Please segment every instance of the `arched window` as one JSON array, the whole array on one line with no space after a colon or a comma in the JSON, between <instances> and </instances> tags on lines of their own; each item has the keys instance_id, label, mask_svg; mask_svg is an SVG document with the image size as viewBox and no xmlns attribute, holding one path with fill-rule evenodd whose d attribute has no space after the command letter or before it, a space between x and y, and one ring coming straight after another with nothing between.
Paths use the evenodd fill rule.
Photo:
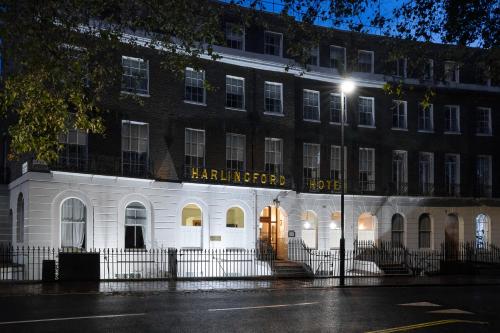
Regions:
<instances>
[{"instance_id":1,"label":"arched window","mask_svg":"<svg viewBox=\"0 0 500 333\"><path fill-rule=\"evenodd\" d=\"M146 209L141 203L135 202L130 204L126 207L125 222L125 249L145 249L145 236L146 232L147 214Z\"/></svg>"},{"instance_id":2,"label":"arched window","mask_svg":"<svg viewBox=\"0 0 500 333\"><path fill-rule=\"evenodd\" d=\"M201 227L202 225L202 211L197 205L193 204L188 204L183 208L182 213L182 226L195 227Z\"/></svg>"},{"instance_id":3,"label":"arched window","mask_svg":"<svg viewBox=\"0 0 500 333\"><path fill-rule=\"evenodd\" d=\"M82 201L75 198L71 198L64 201L61 208L61 246L64 248L84 248L86 239L86 208Z\"/></svg>"},{"instance_id":4,"label":"arched window","mask_svg":"<svg viewBox=\"0 0 500 333\"><path fill-rule=\"evenodd\" d=\"M490 227L490 223L489 218L487 215L483 214L479 214L475 219L476 241L476 246L479 248L485 248L487 245L489 241Z\"/></svg>"},{"instance_id":5,"label":"arched window","mask_svg":"<svg viewBox=\"0 0 500 333\"><path fill-rule=\"evenodd\" d=\"M419 248L427 248L427 249L431 248L431 220L429 214L425 213L426 214L422 214L419 218Z\"/></svg>"},{"instance_id":6,"label":"arched window","mask_svg":"<svg viewBox=\"0 0 500 333\"><path fill-rule=\"evenodd\" d=\"M366 213L361 214L358 219L358 240L361 241L374 242L375 240L375 216L370 213L366 212Z\"/></svg>"},{"instance_id":7,"label":"arched window","mask_svg":"<svg viewBox=\"0 0 500 333\"><path fill-rule=\"evenodd\" d=\"M318 219L316 214L312 211L307 211L302 214L302 238L307 247L312 248L317 248L317 225Z\"/></svg>"},{"instance_id":8,"label":"arched window","mask_svg":"<svg viewBox=\"0 0 500 333\"><path fill-rule=\"evenodd\" d=\"M336 211L331 213L331 219L329 227L330 233L330 248L336 249L340 247L341 229L341 213L340 211Z\"/></svg>"},{"instance_id":9,"label":"arched window","mask_svg":"<svg viewBox=\"0 0 500 333\"><path fill-rule=\"evenodd\" d=\"M392 218L391 227L391 237L392 245L395 246L400 246L404 245L404 219L402 215L400 214L394 214Z\"/></svg>"},{"instance_id":10,"label":"arched window","mask_svg":"<svg viewBox=\"0 0 500 333\"><path fill-rule=\"evenodd\" d=\"M20 243L24 242L24 200L23 195L21 192L18 197L17 204L17 217L16 221L17 223L16 227L17 238L17 242Z\"/></svg>"},{"instance_id":11,"label":"arched window","mask_svg":"<svg viewBox=\"0 0 500 333\"><path fill-rule=\"evenodd\" d=\"M233 228L244 228L244 213L242 209L238 207L233 207L228 209L226 216L226 227Z\"/></svg>"}]
</instances>

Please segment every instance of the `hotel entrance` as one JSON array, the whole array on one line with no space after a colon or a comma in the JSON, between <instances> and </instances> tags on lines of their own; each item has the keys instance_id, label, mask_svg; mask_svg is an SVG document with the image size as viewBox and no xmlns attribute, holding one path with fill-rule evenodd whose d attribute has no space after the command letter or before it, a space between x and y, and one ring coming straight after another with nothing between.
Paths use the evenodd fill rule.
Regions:
<instances>
[{"instance_id":1,"label":"hotel entrance","mask_svg":"<svg viewBox=\"0 0 500 333\"><path fill-rule=\"evenodd\" d=\"M259 231L258 238L261 243L268 244L276 254L276 258L280 260L287 260L287 255L288 253L286 231L287 227L287 214L283 209L274 205L271 205L266 207L261 211L259 223Z\"/></svg>"}]
</instances>

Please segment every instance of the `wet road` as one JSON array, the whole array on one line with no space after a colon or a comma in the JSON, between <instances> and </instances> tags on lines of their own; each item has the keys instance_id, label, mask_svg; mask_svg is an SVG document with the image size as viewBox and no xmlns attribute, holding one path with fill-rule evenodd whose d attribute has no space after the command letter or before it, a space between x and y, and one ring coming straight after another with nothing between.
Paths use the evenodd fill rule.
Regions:
<instances>
[{"instance_id":1,"label":"wet road","mask_svg":"<svg viewBox=\"0 0 500 333\"><path fill-rule=\"evenodd\" d=\"M0 296L0 332L150 332L363 332L378 331L386 333L393 332L500 332L500 286L475 286L471 287L395 287L329 289L259 290L192 292L166 292L135 294L81 294L22 296Z\"/></svg>"}]
</instances>

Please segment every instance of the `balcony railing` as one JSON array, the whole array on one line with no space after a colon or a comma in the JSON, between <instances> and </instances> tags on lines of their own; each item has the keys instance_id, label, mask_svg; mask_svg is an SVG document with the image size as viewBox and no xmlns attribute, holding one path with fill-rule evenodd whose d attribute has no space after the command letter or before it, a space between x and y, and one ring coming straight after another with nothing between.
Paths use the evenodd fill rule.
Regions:
<instances>
[{"instance_id":1,"label":"balcony railing","mask_svg":"<svg viewBox=\"0 0 500 333\"><path fill-rule=\"evenodd\" d=\"M375 181L359 181L359 189L360 193L374 192L375 190Z\"/></svg>"},{"instance_id":2,"label":"balcony railing","mask_svg":"<svg viewBox=\"0 0 500 333\"><path fill-rule=\"evenodd\" d=\"M445 196L456 197L460 196L460 184L445 184L444 189L444 193L443 193Z\"/></svg>"},{"instance_id":3,"label":"balcony railing","mask_svg":"<svg viewBox=\"0 0 500 333\"><path fill-rule=\"evenodd\" d=\"M420 195L429 196L433 196L434 194L435 186L434 188L434 183L420 183L419 186L419 193Z\"/></svg>"},{"instance_id":4,"label":"balcony railing","mask_svg":"<svg viewBox=\"0 0 500 333\"><path fill-rule=\"evenodd\" d=\"M491 185L479 184L480 185L476 185L474 189L474 195L477 197L484 197L488 198L492 196L492 187Z\"/></svg>"},{"instance_id":5,"label":"balcony railing","mask_svg":"<svg viewBox=\"0 0 500 333\"><path fill-rule=\"evenodd\" d=\"M407 195L408 193L408 183L404 182L394 182L390 183L390 191L391 195Z\"/></svg>"}]
</instances>

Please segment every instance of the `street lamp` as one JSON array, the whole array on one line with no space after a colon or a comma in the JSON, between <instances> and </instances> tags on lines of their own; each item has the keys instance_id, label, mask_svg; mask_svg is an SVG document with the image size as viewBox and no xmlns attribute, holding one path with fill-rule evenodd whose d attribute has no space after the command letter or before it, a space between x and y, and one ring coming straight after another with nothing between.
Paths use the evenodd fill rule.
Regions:
<instances>
[{"instance_id":1,"label":"street lamp","mask_svg":"<svg viewBox=\"0 0 500 333\"><path fill-rule=\"evenodd\" d=\"M344 181L344 152L345 151L344 144L344 126L345 120L346 106L344 102L346 94L350 94L355 89L355 85L353 81L349 80L343 80L340 86L341 94L341 138L340 167L340 178L341 200L341 227L340 250L340 286L345 286L345 240L344 231L345 227L344 216L344 194L345 190Z\"/></svg>"}]
</instances>

